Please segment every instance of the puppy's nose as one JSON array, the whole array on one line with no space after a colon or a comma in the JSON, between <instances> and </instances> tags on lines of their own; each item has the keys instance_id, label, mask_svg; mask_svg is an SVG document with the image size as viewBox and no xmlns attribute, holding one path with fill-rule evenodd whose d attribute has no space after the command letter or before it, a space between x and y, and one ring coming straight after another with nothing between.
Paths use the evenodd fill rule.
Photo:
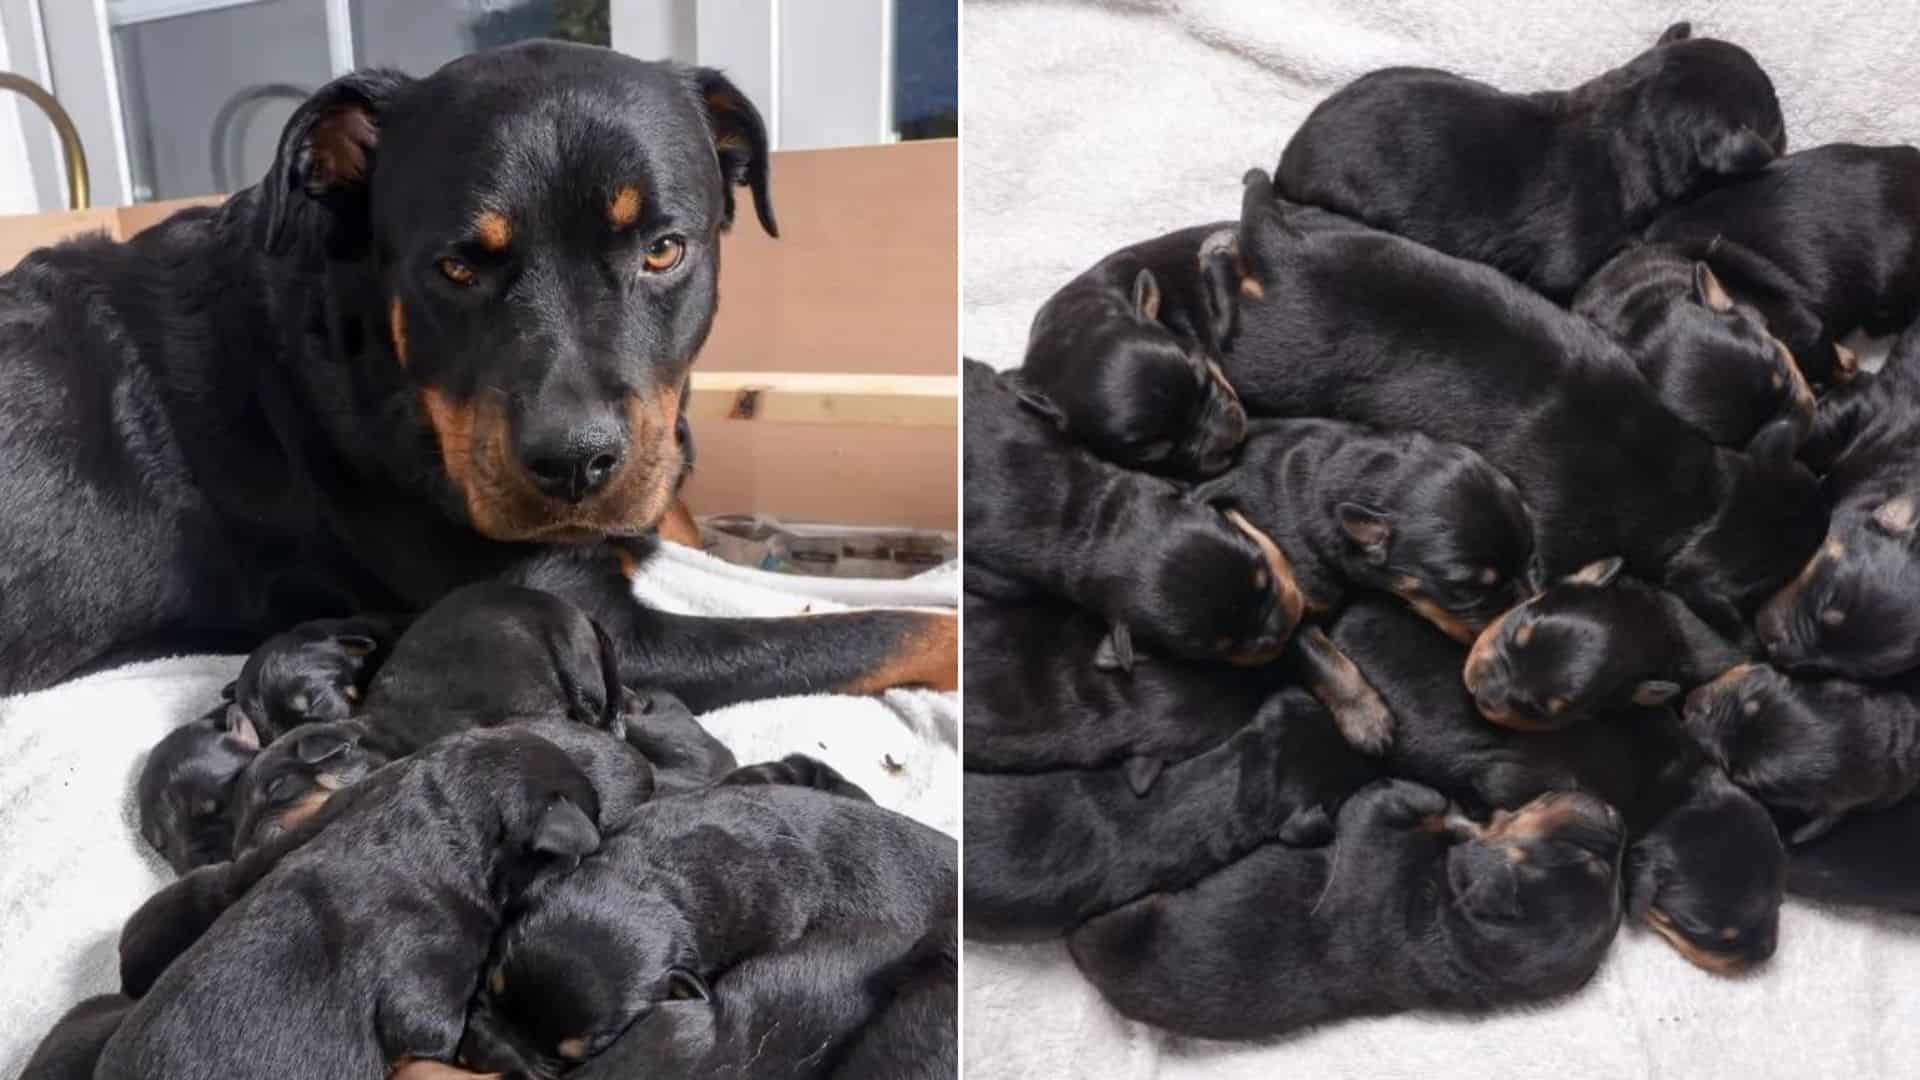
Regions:
<instances>
[{"instance_id":1,"label":"puppy's nose","mask_svg":"<svg viewBox=\"0 0 1920 1080\"><path fill-rule=\"evenodd\" d=\"M602 420L545 435L523 439L520 451L522 463L535 485L548 496L578 503L604 489L618 468L627 449L626 433L618 424L609 420Z\"/></svg>"}]
</instances>

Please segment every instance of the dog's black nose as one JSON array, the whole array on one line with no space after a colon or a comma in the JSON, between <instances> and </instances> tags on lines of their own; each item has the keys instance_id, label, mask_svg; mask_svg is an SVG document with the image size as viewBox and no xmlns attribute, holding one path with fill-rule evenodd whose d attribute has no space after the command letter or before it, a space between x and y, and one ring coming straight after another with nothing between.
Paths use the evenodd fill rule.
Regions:
<instances>
[{"instance_id":1,"label":"dog's black nose","mask_svg":"<svg viewBox=\"0 0 1920 1080\"><path fill-rule=\"evenodd\" d=\"M610 422L598 422L560 432L553 437L524 439L520 454L526 470L537 487L549 496L577 503L604 489L620 465L626 450L626 434L618 425Z\"/></svg>"}]
</instances>

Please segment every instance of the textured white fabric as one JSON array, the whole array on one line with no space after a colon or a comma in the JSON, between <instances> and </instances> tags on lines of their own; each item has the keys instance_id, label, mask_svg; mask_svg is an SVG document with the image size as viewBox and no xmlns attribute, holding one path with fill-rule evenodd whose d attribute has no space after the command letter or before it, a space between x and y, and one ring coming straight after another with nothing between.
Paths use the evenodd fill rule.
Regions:
<instances>
[{"instance_id":1,"label":"textured white fabric","mask_svg":"<svg viewBox=\"0 0 1920 1080\"><path fill-rule=\"evenodd\" d=\"M1542 0L1519 5L1470 0L1167 0L1105 5L1058 0L967 0L964 16L964 351L999 368L1018 364L1034 308L1063 283L1112 249L1179 227L1235 216L1247 167L1273 168L1287 139L1315 103L1360 73L1396 63L1440 66L1517 91L1571 86L1632 57L1673 21L1691 19L1695 32L1747 46L1776 82L1794 149L1835 141L1910 142L1920 135L1920 77L1910 60L1920 36L1920 13L1912 5L1835 2L1654 4L1637 0ZM1086 986L1059 945L966 949L964 1047L969 1078L1281 1077L1384 1080L1781 1077L1796 1080L1914 1075L1920 1054L1920 923L1831 912L1789 902L1778 955L1761 975L1720 980L1691 968L1647 932L1625 932L1596 981L1566 1003L1479 1020L1418 1015L1338 1024L1270 1046L1237 1047L1172 1040L1119 1018ZM1275 979L1313 978L1311 972L1274 971Z\"/></svg>"},{"instance_id":2,"label":"textured white fabric","mask_svg":"<svg viewBox=\"0 0 1920 1080\"><path fill-rule=\"evenodd\" d=\"M171 728L204 712L239 669L242 657L184 657L114 669L43 692L0 700L0 972L0 1076L13 1077L58 1015L83 997L117 989L117 934L126 917L173 875L138 837L133 785L150 747ZM898 689L879 697L811 695L746 703L704 715L700 720L746 764L802 751L825 760L884 804L953 835L958 835L958 694ZM873 605L953 606L959 577L951 566L902 582L820 582L736 568L670 543L636 582L636 593L665 610L718 615L771 616L843 609L827 596L854 597Z\"/></svg>"}]
</instances>

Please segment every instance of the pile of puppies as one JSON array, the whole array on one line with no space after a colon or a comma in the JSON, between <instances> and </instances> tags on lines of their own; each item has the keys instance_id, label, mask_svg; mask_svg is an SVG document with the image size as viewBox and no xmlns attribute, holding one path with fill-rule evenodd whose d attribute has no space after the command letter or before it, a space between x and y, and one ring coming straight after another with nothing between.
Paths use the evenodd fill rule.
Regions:
<instances>
[{"instance_id":1,"label":"pile of puppies","mask_svg":"<svg viewBox=\"0 0 1920 1080\"><path fill-rule=\"evenodd\" d=\"M183 876L135 912L120 938L122 993L82 1002L49 1034L23 1075L30 1080L268 1075L321 1077L794 1076L952 1077L956 1058L956 856L951 838L882 808L824 764L803 756L742 768L672 695L623 688L608 636L581 611L546 593L494 582L458 590L406 626L376 618L306 623L262 645L213 711L171 733L153 751L138 783L142 835Z\"/></svg>"},{"instance_id":2,"label":"pile of puppies","mask_svg":"<svg viewBox=\"0 0 1920 1080\"><path fill-rule=\"evenodd\" d=\"M1081 971L1124 1013L1188 1035L1258 1039L1343 1016L1418 1008L1483 1009L1568 992L1593 975L1624 916L1657 932L1695 965L1731 973L1770 957L1786 888L1841 901L1920 910L1920 864L1901 856L1920 836L1920 555L1915 549L1920 483L1920 329L1906 333L1879 374L1866 373L1842 337L1900 331L1920 309L1920 150L1829 145L1788 156L1773 84L1747 52L1678 24L1630 62L1572 90L1513 95L1439 70L1393 69L1368 74L1321 103L1288 143L1275 174L1248 173L1239 218L1178 231L1116 252L1067 285L1038 311L1023 366L1000 375L970 360L965 373L965 900L968 937L1002 941L1064 935Z\"/></svg>"}]
</instances>

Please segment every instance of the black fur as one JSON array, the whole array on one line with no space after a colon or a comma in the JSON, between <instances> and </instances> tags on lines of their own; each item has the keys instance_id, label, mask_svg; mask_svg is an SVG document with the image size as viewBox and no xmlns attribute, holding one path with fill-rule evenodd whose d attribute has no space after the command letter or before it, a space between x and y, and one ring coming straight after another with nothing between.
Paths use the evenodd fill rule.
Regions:
<instances>
[{"instance_id":1,"label":"black fur","mask_svg":"<svg viewBox=\"0 0 1920 1080\"><path fill-rule=\"evenodd\" d=\"M349 720L303 725L292 729L253 759L236 786L232 805L233 843L219 861L225 861L281 837L324 806L336 792L353 785L404 751L386 743L362 721Z\"/></svg>"},{"instance_id":2,"label":"black fur","mask_svg":"<svg viewBox=\"0 0 1920 1080\"><path fill-rule=\"evenodd\" d=\"M1816 839L1793 849L1787 877L1788 892L1827 902L1920 914L1920 862L1903 856L1920 843L1920 799L1910 798L1888 809L1864 813L1844 820Z\"/></svg>"},{"instance_id":3,"label":"black fur","mask_svg":"<svg viewBox=\"0 0 1920 1080\"><path fill-rule=\"evenodd\" d=\"M258 753L258 744L228 729L228 705L222 704L206 715L176 728L154 746L147 758L136 786L141 835L177 873L229 858L234 842L233 808L237 781Z\"/></svg>"},{"instance_id":4,"label":"black fur","mask_svg":"<svg viewBox=\"0 0 1920 1080\"><path fill-rule=\"evenodd\" d=\"M346 619L322 619L302 623L272 637L250 653L234 686L235 726L244 732L248 725L261 745L268 745L292 728L309 723L346 720L356 711L370 680L387 658L405 619L360 616Z\"/></svg>"},{"instance_id":5,"label":"black fur","mask_svg":"<svg viewBox=\"0 0 1920 1080\"><path fill-rule=\"evenodd\" d=\"M44 1038L15 1080L93 1080L97 1063L106 1044L135 1003L123 994L106 994L84 1000L67 1012Z\"/></svg>"}]
</instances>

